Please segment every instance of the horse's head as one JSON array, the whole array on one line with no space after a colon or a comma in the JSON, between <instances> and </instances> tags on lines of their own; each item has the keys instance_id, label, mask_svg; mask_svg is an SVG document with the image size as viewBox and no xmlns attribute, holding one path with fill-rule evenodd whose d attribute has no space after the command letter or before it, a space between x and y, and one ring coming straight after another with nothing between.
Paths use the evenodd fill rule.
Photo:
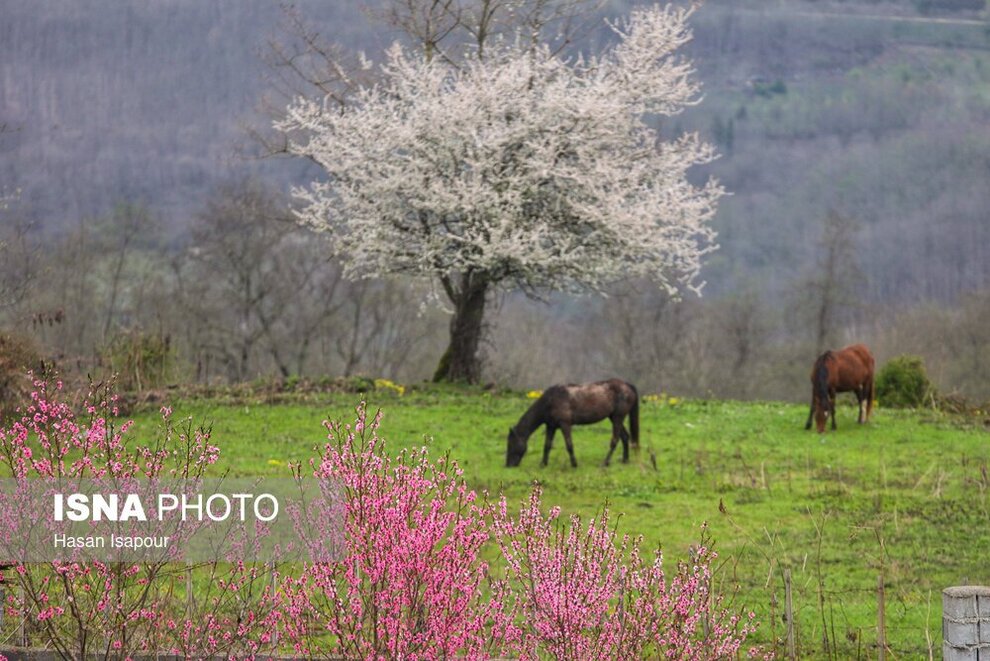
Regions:
<instances>
[{"instance_id":1,"label":"horse's head","mask_svg":"<svg viewBox=\"0 0 990 661\"><path fill-rule=\"evenodd\" d=\"M831 351L826 351L817 359L812 372L814 415L818 433L824 433L827 419L832 406L829 384L829 364L835 360Z\"/></svg>"},{"instance_id":2,"label":"horse's head","mask_svg":"<svg viewBox=\"0 0 990 661\"><path fill-rule=\"evenodd\" d=\"M827 396L823 399L816 396L815 400L814 417L818 433L821 434L825 433L827 420L830 410L831 403Z\"/></svg>"},{"instance_id":3,"label":"horse's head","mask_svg":"<svg viewBox=\"0 0 990 661\"><path fill-rule=\"evenodd\" d=\"M509 429L507 440L506 467L517 467L520 463L522 458L526 452L528 439L524 437L513 427Z\"/></svg>"}]
</instances>

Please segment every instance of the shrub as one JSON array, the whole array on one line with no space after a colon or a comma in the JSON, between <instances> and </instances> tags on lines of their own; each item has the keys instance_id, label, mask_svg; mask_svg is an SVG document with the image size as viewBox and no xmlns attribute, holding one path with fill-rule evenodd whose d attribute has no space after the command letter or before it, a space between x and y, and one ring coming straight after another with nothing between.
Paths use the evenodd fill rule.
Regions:
<instances>
[{"instance_id":1,"label":"shrub","mask_svg":"<svg viewBox=\"0 0 990 661\"><path fill-rule=\"evenodd\" d=\"M309 564L301 578L289 581L285 588L292 617L285 620L286 632L298 651L308 657L429 659L436 658L491 658L499 655L500 637L491 635L493 631L511 632L511 623L498 601L482 597L488 569L479 552L489 536L484 510L463 482L460 469L447 457L431 462L425 449L403 451L394 459L377 433L379 416L369 419L363 404L353 425L327 423L330 438L314 468L316 477L338 480L344 492L343 517L346 537L340 561ZM327 521L339 518L341 513L329 512Z\"/></svg>"},{"instance_id":2,"label":"shrub","mask_svg":"<svg viewBox=\"0 0 990 661\"><path fill-rule=\"evenodd\" d=\"M691 563L680 563L670 575L665 574L661 552L643 555L640 538L618 537L606 506L598 517L586 522L573 515L566 524L559 520L560 509L554 506L546 517L541 511L541 490L537 485L515 518L508 512L504 498L495 510L493 527L497 543L508 566L509 590L520 612L520 633L507 641L509 654L520 658L611 659L663 658L684 660L738 658L741 645L756 626L751 612L746 621L722 608L722 597L711 594L711 568L717 555L709 546L706 534ZM761 653L756 648L749 650L751 657Z\"/></svg>"},{"instance_id":3,"label":"shrub","mask_svg":"<svg viewBox=\"0 0 990 661\"><path fill-rule=\"evenodd\" d=\"M406 389L403 385L394 383L393 381L383 378L378 378L373 381L377 392L391 392L401 396L405 394Z\"/></svg>"},{"instance_id":4,"label":"shrub","mask_svg":"<svg viewBox=\"0 0 990 661\"><path fill-rule=\"evenodd\" d=\"M360 375L353 375L348 377L343 377L342 388L345 392L362 393L366 393L374 390L375 386L374 380L368 377Z\"/></svg>"},{"instance_id":5,"label":"shrub","mask_svg":"<svg viewBox=\"0 0 990 661\"><path fill-rule=\"evenodd\" d=\"M876 394L879 401L885 406L895 408L915 408L920 406L934 395L934 388L927 375L922 359L916 356L902 355L888 361L879 372L876 379Z\"/></svg>"},{"instance_id":6,"label":"shrub","mask_svg":"<svg viewBox=\"0 0 990 661\"><path fill-rule=\"evenodd\" d=\"M29 402L32 382L28 372L36 370L40 372L44 370L44 361L34 344L25 337L5 332L0 332L0 420L11 417L16 408Z\"/></svg>"},{"instance_id":7,"label":"shrub","mask_svg":"<svg viewBox=\"0 0 990 661\"><path fill-rule=\"evenodd\" d=\"M143 563L85 561L81 562L14 563L2 581L15 584L4 603L6 616L36 624L28 642L52 649L62 658L127 658L164 651L183 658L246 657L273 649L266 637L278 618L277 597L268 590L269 578L262 569L239 563L208 563L196 569L212 577L212 582L197 593L198 599L179 599L189 567L175 567L165 556ZM60 485L77 478L111 478L118 485L135 478L181 477L199 479L220 455L207 430L193 428L191 421L178 427L172 423L170 408L162 407L162 427L149 445L134 441L130 421L121 422L111 382L92 389L80 415L63 398L62 382L35 381L21 418L0 429L0 463L14 478L49 479ZM0 548L18 550L17 526L32 523L12 514L19 504L16 491L0 493Z\"/></svg>"},{"instance_id":8,"label":"shrub","mask_svg":"<svg viewBox=\"0 0 990 661\"><path fill-rule=\"evenodd\" d=\"M174 360L174 353L170 336L146 332L136 328L123 331L115 335L103 352L103 359L117 375L117 383L122 389L140 391L165 385Z\"/></svg>"}]
</instances>

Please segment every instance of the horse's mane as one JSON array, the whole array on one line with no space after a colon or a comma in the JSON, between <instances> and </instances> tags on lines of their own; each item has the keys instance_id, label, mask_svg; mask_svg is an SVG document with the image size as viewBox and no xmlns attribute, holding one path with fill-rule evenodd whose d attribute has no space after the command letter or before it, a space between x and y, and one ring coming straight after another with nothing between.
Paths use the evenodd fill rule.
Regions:
<instances>
[{"instance_id":1,"label":"horse's mane","mask_svg":"<svg viewBox=\"0 0 990 661\"><path fill-rule=\"evenodd\" d=\"M528 438L538 426L545 423L552 401L562 393L566 395L566 387L559 385L553 385L546 389L537 400L533 402L530 406L522 415L512 429L524 439Z\"/></svg>"},{"instance_id":2,"label":"horse's mane","mask_svg":"<svg viewBox=\"0 0 990 661\"><path fill-rule=\"evenodd\" d=\"M830 403L828 379L829 378L827 362L833 359L833 355L831 351L827 350L818 357L813 368L813 375L814 389L820 405L824 411L828 412L830 408Z\"/></svg>"}]
</instances>

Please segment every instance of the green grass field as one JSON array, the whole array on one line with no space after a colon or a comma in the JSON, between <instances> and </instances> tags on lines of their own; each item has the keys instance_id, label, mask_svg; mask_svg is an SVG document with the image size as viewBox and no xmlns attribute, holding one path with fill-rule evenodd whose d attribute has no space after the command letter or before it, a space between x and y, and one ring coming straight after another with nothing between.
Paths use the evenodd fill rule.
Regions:
<instances>
[{"instance_id":1,"label":"green grass field","mask_svg":"<svg viewBox=\"0 0 990 661\"><path fill-rule=\"evenodd\" d=\"M425 445L438 454L449 451L473 488L521 500L534 480L543 484L546 504L559 504L566 513L595 514L607 499L614 513L621 513L619 532L644 535L647 546L662 545L667 563L686 558L705 521L720 553L719 585L737 610L755 610L762 624L756 640L784 652L785 569L792 575L793 604L801 658L870 658L876 655L879 580L883 580L887 639L895 658L927 658L941 653L941 588L961 584L990 584L990 511L988 465L990 438L982 419L942 417L936 414L879 409L868 427L855 425L855 408L839 407L839 430L822 436L802 429L808 411L804 405L663 399L642 404L642 447L629 463L601 467L611 431L607 422L574 430L578 469L571 469L559 434L548 467L541 469L542 429L534 435L520 469L504 468L505 433L532 401L523 396L449 390L412 390L401 397L387 389L366 394L370 407L384 410L381 434L395 448ZM209 401L177 402L175 413L213 426L213 439L221 448L220 468L239 475L286 473L288 462L307 461L326 437L320 421L329 418L348 420L362 395L332 394L315 403L233 405ZM154 414L136 415L138 435L154 428Z\"/></svg>"}]
</instances>

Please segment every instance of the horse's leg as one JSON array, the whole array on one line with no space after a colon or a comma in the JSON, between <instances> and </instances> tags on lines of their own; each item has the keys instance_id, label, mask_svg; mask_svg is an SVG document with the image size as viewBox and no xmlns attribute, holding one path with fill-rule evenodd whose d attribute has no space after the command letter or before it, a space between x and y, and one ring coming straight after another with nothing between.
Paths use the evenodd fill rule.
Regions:
<instances>
[{"instance_id":1,"label":"horse's leg","mask_svg":"<svg viewBox=\"0 0 990 661\"><path fill-rule=\"evenodd\" d=\"M610 441L610 448L603 462L603 466L608 466L612 455L615 450L620 438L619 428L621 427L621 423L616 422L615 418L611 418L612 428L612 435Z\"/></svg>"},{"instance_id":2,"label":"horse's leg","mask_svg":"<svg viewBox=\"0 0 990 661\"><path fill-rule=\"evenodd\" d=\"M829 400L831 411L832 430L834 431L837 429L836 424L836 405L837 393L834 391L829 391Z\"/></svg>"},{"instance_id":3,"label":"horse's leg","mask_svg":"<svg viewBox=\"0 0 990 661\"><path fill-rule=\"evenodd\" d=\"M617 421L618 430L623 444L623 463L628 463L629 459L630 435L624 427L623 422L623 418L620 416Z\"/></svg>"},{"instance_id":4,"label":"horse's leg","mask_svg":"<svg viewBox=\"0 0 990 661\"><path fill-rule=\"evenodd\" d=\"M549 456L552 446L552 442L556 429L556 427L550 423L546 423L546 432L542 466L547 466Z\"/></svg>"},{"instance_id":5,"label":"horse's leg","mask_svg":"<svg viewBox=\"0 0 990 661\"><path fill-rule=\"evenodd\" d=\"M858 424L864 424L864 407L865 393L866 389L864 385L856 389L855 393L857 398L858 404Z\"/></svg>"},{"instance_id":6,"label":"horse's leg","mask_svg":"<svg viewBox=\"0 0 990 661\"><path fill-rule=\"evenodd\" d=\"M561 428L569 455L572 467L577 468L577 463L575 458L571 432L571 424L561 424Z\"/></svg>"},{"instance_id":7,"label":"horse's leg","mask_svg":"<svg viewBox=\"0 0 990 661\"><path fill-rule=\"evenodd\" d=\"M608 453L603 461L602 465L606 467L609 466L611 457L618 443L618 438L613 430L613 434L610 441L610 447Z\"/></svg>"},{"instance_id":8,"label":"horse's leg","mask_svg":"<svg viewBox=\"0 0 990 661\"><path fill-rule=\"evenodd\" d=\"M809 413L805 427L805 430L810 430L812 423L813 416L815 408L815 397L813 392L812 396L810 408Z\"/></svg>"}]
</instances>

